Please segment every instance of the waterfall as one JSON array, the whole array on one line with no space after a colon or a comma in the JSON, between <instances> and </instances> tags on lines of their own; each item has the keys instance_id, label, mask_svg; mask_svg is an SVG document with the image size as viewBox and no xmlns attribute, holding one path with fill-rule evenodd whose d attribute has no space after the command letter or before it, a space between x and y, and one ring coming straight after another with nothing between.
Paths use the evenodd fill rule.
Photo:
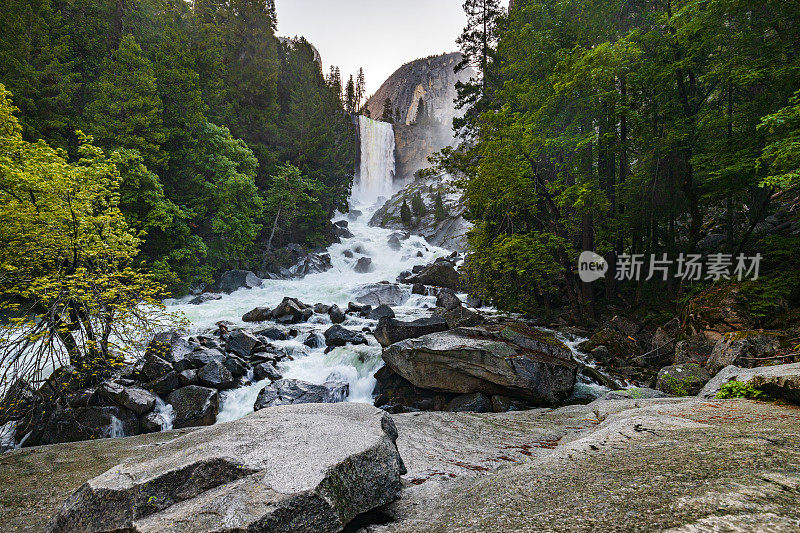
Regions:
<instances>
[{"instance_id":1,"label":"waterfall","mask_svg":"<svg viewBox=\"0 0 800 533\"><path fill-rule=\"evenodd\" d=\"M395 143L394 130L392 124L373 120L364 116L359 116L358 120L360 147L360 162L356 184L353 193L354 199L364 203L373 203L379 196L390 197L393 191L393 182L395 171Z\"/></svg>"}]
</instances>

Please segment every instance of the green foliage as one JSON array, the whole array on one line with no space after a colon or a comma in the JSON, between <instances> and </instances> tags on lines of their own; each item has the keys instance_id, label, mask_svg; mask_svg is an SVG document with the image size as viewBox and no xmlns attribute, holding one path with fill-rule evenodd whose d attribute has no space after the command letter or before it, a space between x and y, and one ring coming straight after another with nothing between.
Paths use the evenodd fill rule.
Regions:
<instances>
[{"instance_id":1,"label":"green foliage","mask_svg":"<svg viewBox=\"0 0 800 533\"><path fill-rule=\"evenodd\" d=\"M739 381L731 381L721 386L720 391L716 394L716 398L721 399L731 399L742 398L765 401L769 400L767 394L762 391L755 388L748 383L744 383Z\"/></svg>"},{"instance_id":2,"label":"green foliage","mask_svg":"<svg viewBox=\"0 0 800 533\"><path fill-rule=\"evenodd\" d=\"M407 203L404 198L400 211L401 222L406 226L410 226L412 222L412 215L411 210Z\"/></svg>"},{"instance_id":3,"label":"green foliage","mask_svg":"<svg viewBox=\"0 0 800 533\"><path fill-rule=\"evenodd\" d=\"M166 160L166 155L161 147L165 140L162 119L163 106L158 93L152 63L145 57L141 48L132 35L126 35L121 42L94 88L94 92L97 96L86 109L87 123L91 125L90 130L99 144L108 150L118 147L138 150L147 166L154 169L162 167Z\"/></svg>"},{"instance_id":4,"label":"green foliage","mask_svg":"<svg viewBox=\"0 0 800 533\"><path fill-rule=\"evenodd\" d=\"M461 86L459 103L467 109L456 125L466 141L460 148L444 150L437 159L440 168L458 177L466 197L467 215L473 223L471 252L477 256L473 281L502 303L502 263L492 267L487 251L502 243L556 239L563 247L552 249L542 267L561 289L549 304L568 304L575 319L593 314L594 304L623 298L637 305L650 296L656 301L675 300L693 287L678 280L583 284L577 276L576 259L581 250L592 249L613 260L623 254L694 254L706 233L725 234L727 253L768 254L781 249L774 243L758 243L752 230L782 201L792 211L790 195L774 196L772 188L795 189L797 168L798 88L800 81L800 32L798 7L790 3L717 0L700 4L688 0L659 5L612 2L588 4L581 0L518 0L508 17L495 12L483 31L491 2L470 1L465 4L470 22L461 39L466 61L482 71L479 81ZM779 272L792 270L786 265L775 269L774 287L766 292L791 294L789 286L779 287Z\"/></svg>"},{"instance_id":5,"label":"green foliage","mask_svg":"<svg viewBox=\"0 0 800 533\"><path fill-rule=\"evenodd\" d=\"M321 186L317 181L302 174L301 170L287 162L278 168L276 175L272 179L272 183L266 198L266 211L268 220L273 220L268 246L271 245L276 233L291 232L294 225L301 214L307 212L317 201L318 197L322 190Z\"/></svg>"},{"instance_id":6,"label":"green foliage","mask_svg":"<svg viewBox=\"0 0 800 533\"><path fill-rule=\"evenodd\" d=\"M443 199L441 193L441 191L437 191L435 198L434 213L435 219L438 223L444 220L448 217L448 213L444 205Z\"/></svg>"},{"instance_id":7,"label":"green foliage","mask_svg":"<svg viewBox=\"0 0 800 533\"><path fill-rule=\"evenodd\" d=\"M420 192L418 191L412 196L411 203L411 210L414 216L418 218L424 217L428 213L423 199Z\"/></svg>"},{"instance_id":8,"label":"green foliage","mask_svg":"<svg viewBox=\"0 0 800 533\"><path fill-rule=\"evenodd\" d=\"M93 375L119 363L122 357L154 331L175 322L164 310L162 286L138 268L139 239L132 230L119 207L121 176L113 161L78 131L80 160L69 163L64 151L53 149L44 142L31 143L24 141L6 90L0 84L0 309L11 320L2 330L3 351L0 355L1 382L11 375L37 380L43 372L68 362L77 367L86 375Z\"/></svg>"},{"instance_id":9,"label":"green foliage","mask_svg":"<svg viewBox=\"0 0 800 533\"><path fill-rule=\"evenodd\" d=\"M281 231L277 239L319 245L328 244L330 218L337 209L345 212L352 182L356 149L352 121L341 100L341 76L335 68L329 81L324 78L310 45L303 39L281 41L275 36L276 16L274 0L200 0L194 2L151 0L124 2L113 0L9 0L4 5L0 25L0 79L14 91L21 110L22 137L31 142L41 139L78 157L78 141L73 131L79 128L92 134L109 164L116 165L121 176L120 209L141 242L139 258L178 294L199 281L208 281L222 269L238 266L253 268L260 243L266 240L273 220L265 220L261 199L268 194L280 163L288 161L320 187L314 202L301 203L291 231ZM364 94L362 71L352 89L355 101Z\"/></svg>"}]
</instances>

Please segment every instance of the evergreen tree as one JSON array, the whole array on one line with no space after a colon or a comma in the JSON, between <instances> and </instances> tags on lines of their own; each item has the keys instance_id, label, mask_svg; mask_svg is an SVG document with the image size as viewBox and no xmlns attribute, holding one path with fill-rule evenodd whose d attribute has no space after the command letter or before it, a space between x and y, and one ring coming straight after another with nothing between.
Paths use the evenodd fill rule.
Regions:
<instances>
[{"instance_id":1,"label":"evergreen tree","mask_svg":"<svg viewBox=\"0 0 800 533\"><path fill-rule=\"evenodd\" d=\"M412 197L411 209L414 216L418 218L424 217L427 213L426 207L422 198L421 194L418 190Z\"/></svg>"},{"instance_id":2,"label":"evergreen tree","mask_svg":"<svg viewBox=\"0 0 800 533\"><path fill-rule=\"evenodd\" d=\"M441 191L437 191L435 198L434 211L434 215L437 222L440 222L444 220L448 217L447 211L444 205L443 199L441 193Z\"/></svg>"},{"instance_id":3,"label":"evergreen tree","mask_svg":"<svg viewBox=\"0 0 800 533\"><path fill-rule=\"evenodd\" d=\"M394 123L394 112L393 105L391 99L387 97L384 103L382 113L380 120L384 122Z\"/></svg>"},{"instance_id":4,"label":"evergreen tree","mask_svg":"<svg viewBox=\"0 0 800 533\"><path fill-rule=\"evenodd\" d=\"M355 89L355 100L356 104L355 106L356 110L361 109L362 102L366 95L366 90L364 70L363 67L359 69Z\"/></svg>"},{"instance_id":5,"label":"evergreen tree","mask_svg":"<svg viewBox=\"0 0 800 533\"><path fill-rule=\"evenodd\" d=\"M406 226L410 226L412 222L412 215L411 210L408 205L404 198L400 211L401 222Z\"/></svg>"},{"instance_id":6,"label":"evergreen tree","mask_svg":"<svg viewBox=\"0 0 800 533\"><path fill-rule=\"evenodd\" d=\"M95 86L96 99L87 107L86 115L90 131L99 145L108 149L119 147L138 150L149 169L163 168L167 157L161 146L165 140L162 118L162 103L158 93L153 67L132 35L125 35Z\"/></svg>"},{"instance_id":7,"label":"evergreen tree","mask_svg":"<svg viewBox=\"0 0 800 533\"><path fill-rule=\"evenodd\" d=\"M350 113L354 113L357 109L356 94L356 88L354 82L352 74L347 83L345 93L345 106L346 110Z\"/></svg>"},{"instance_id":8,"label":"evergreen tree","mask_svg":"<svg viewBox=\"0 0 800 533\"><path fill-rule=\"evenodd\" d=\"M272 185L267 193L266 202L267 218L272 221L271 230L267 244L268 248L272 246L273 241L277 233L287 231L301 213L305 204L315 203L321 190L320 185L314 180L304 176L299 168L287 163L277 168L277 173L272 180Z\"/></svg>"}]
</instances>

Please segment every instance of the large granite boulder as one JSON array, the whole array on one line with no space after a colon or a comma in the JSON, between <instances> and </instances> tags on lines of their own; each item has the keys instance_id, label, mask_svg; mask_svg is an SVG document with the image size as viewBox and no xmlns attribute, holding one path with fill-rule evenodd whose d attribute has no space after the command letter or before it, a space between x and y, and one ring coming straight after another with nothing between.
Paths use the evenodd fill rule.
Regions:
<instances>
[{"instance_id":1,"label":"large granite boulder","mask_svg":"<svg viewBox=\"0 0 800 533\"><path fill-rule=\"evenodd\" d=\"M447 288L457 290L460 285L460 278L458 273L451 263L444 261L439 261L427 266L419 273L407 279L406 283L413 284L420 283L420 284Z\"/></svg>"},{"instance_id":2,"label":"large granite boulder","mask_svg":"<svg viewBox=\"0 0 800 533\"><path fill-rule=\"evenodd\" d=\"M212 361L197 371L197 378L201 384L219 390L224 390L233 387L236 381L234 376L226 366L218 361Z\"/></svg>"},{"instance_id":3,"label":"large granite boulder","mask_svg":"<svg viewBox=\"0 0 800 533\"><path fill-rule=\"evenodd\" d=\"M215 389L192 385L178 389L167 396L167 402L173 406L175 418L173 425L175 429L190 427L211 425L215 423L217 414L219 410L219 395Z\"/></svg>"},{"instance_id":4,"label":"large granite boulder","mask_svg":"<svg viewBox=\"0 0 800 533\"><path fill-rule=\"evenodd\" d=\"M242 321L252 323L257 322L261 322L269 320L272 316L272 312L270 308L266 307L256 307L242 316Z\"/></svg>"},{"instance_id":5,"label":"large granite boulder","mask_svg":"<svg viewBox=\"0 0 800 533\"><path fill-rule=\"evenodd\" d=\"M694 363L701 365L705 365L713 350L714 344L709 342L704 335L697 334L683 340L677 341L675 345L675 351L673 359L673 364Z\"/></svg>"},{"instance_id":6,"label":"large granite boulder","mask_svg":"<svg viewBox=\"0 0 800 533\"><path fill-rule=\"evenodd\" d=\"M410 296L410 292L408 289L396 284L384 283L373 283L356 286L352 291L352 296L355 301L359 303L377 307L381 305L394 306L401 305L407 301Z\"/></svg>"},{"instance_id":7,"label":"large granite boulder","mask_svg":"<svg viewBox=\"0 0 800 533\"><path fill-rule=\"evenodd\" d=\"M139 434L139 421L134 412L119 406L90 406L77 408L57 409L52 412L44 423L36 424L25 444L29 446L81 441L102 438L129 436Z\"/></svg>"},{"instance_id":8,"label":"large granite boulder","mask_svg":"<svg viewBox=\"0 0 800 533\"><path fill-rule=\"evenodd\" d=\"M186 356L196 348L190 344L188 339L184 334L174 331L169 331L156 334L148 345L144 356L156 356L164 360L173 365L177 371L181 371L185 369L183 366ZM155 379L154 377L149 379Z\"/></svg>"},{"instance_id":9,"label":"large granite boulder","mask_svg":"<svg viewBox=\"0 0 800 533\"><path fill-rule=\"evenodd\" d=\"M416 386L435 391L465 394L479 392L489 395L497 394L525 400L535 404L554 404L564 400L572 393L578 368L569 348L554 337L519 323L505 325L464 328L426 335L416 339L409 339L393 344L384 350L383 359L393 370Z\"/></svg>"},{"instance_id":10,"label":"large granite boulder","mask_svg":"<svg viewBox=\"0 0 800 533\"><path fill-rule=\"evenodd\" d=\"M429 334L446 331L448 327L446 319L441 317L424 318L406 322L387 317L380 319L373 335L383 347L408 339L421 337Z\"/></svg>"},{"instance_id":11,"label":"large granite boulder","mask_svg":"<svg viewBox=\"0 0 800 533\"><path fill-rule=\"evenodd\" d=\"M265 408L283 405L313 403L336 403L344 401L349 393L349 385L345 382L333 379L321 385L316 385L299 380L287 379L279 379L261 390L254 405L254 410L258 411Z\"/></svg>"},{"instance_id":12,"label":"large granite boulder","mask_svg":"<svg viewBox=\"0 0 800 533\"><path fill-rule=\"evenodd\" d=\"M217 291L229 294L243 288L250 289L262 286L262 280L254 273L250 271L240 270L232 270L222 274L214 287Z\"/></svg>"},{"instance_id":13,"label":"large granite boulder","mask_svg":"<svg viewBox=\"0 0 800 533\"><path fill-rule=\"evenodd\" d=\"M193 432L148 450L138 460L121 464L90 480L69 496L48 527L51 532L129 531L134 532L240 531L303 531L325 533L340 532L358 515L388 504L398 498L405 469L396 447L397 429L389 415L371 406L360 404L296 405L264 410L237 421Z\"/></svg>"},{"instance_id":14,"label":"large granite boulder","mask_svg":"<svg viewBox=\"0 0 800 533\"><path fill-rule=\"evenodd\" d=\"M702 334L712 343L720 340L725 333L743 330L752 330L758 327L758 322L749 313L749 304L739 288L735 283L724 285L716 285L698 294L688 303L685 320L689 333Z\"/></svg>"},{"instance_id":15,"label":"large granite boulder","mask_svg":"<svg viewBox=\"0 0 800 533\"><path fill-rule=\"evenodd\" d=\"M228 335L227 344L227 350L243 358L247 358L254 352L255 348L261 344L261 341L254 335L246 331L240 330L235 330Z\"/></svg>"},{"instance_id":16,"label":"large granite boulder","mask_svg":"<svg viewBox=\"0 0 800 533\"><path fill-rule=\"evenodd\" d=\"M724 334L714 347L706 365L710 373L714 374L723 368L730 365L750 368L777 361L773 359L787 345L784 334L777 332L747 331L738 331Z\"/></svg>"}]
</instances>

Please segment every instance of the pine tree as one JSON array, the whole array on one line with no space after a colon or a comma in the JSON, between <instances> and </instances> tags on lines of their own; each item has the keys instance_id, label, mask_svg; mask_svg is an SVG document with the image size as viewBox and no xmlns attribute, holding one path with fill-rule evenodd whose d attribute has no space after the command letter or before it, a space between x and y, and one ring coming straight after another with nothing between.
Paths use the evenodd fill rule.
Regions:
<instances>
[{"instance_id":1,"label":"pine tree","mask_svg":"<svg viewBox=\"0 0 800 533\"><path fill-rule=\"evenodd\" d=\"M447 218L448 214L443 202L441 191L437 191L435 198L434 213L435 218L437 222L441 222Z\"/></svg>"},{"instance_id":2,"label":"pine tree","mask_svg":"<svg viewBox=\"0 0 800 533\"><path fill-rule=\"evenodd\" d=\"M380 120L384 122L394 123L394 114L393 105L391 99L387 97L384 103L382 113Z\"/></svg>"},{"instance_id":3,"label":"pine tree","mask_svg":"<svg viewBox=\"0 0 800 533\"><path fill-rule=\"evenodd\" d=\"M346 106L345 104L346 110L350 113L354 113L356 110L356 89L354 81L352 74L347 82L345 98Z\"/></svg>"},{"instance_id":4,"label":"pine tree","mask_svg":"<svg viewBox=\"0 0 800 533\"><path fill-rule=\"evenodd\" d=\"M366 95L365 92L366 90L364 69L360 68L358 72L355 90L356 108L357 110L361 108L362 102Z\"/></svg>"},{"instance_id":5,"label":"pine tree","mask_svg":"<svg viewBox=\"0 0 800 533\"><path fill-rule=\"evenodd\" d=\"M427 213L426 207L422 198L421 194L418 190L412 198L412 202L411 206L412 212L415 217L420 218L424 217Z\"/></svg>"},{"instance_id":6,"label":"pine tree","mask_svg":"<svg viewBox=\"0 0 800 533\"><path fill-rule=\"evenodd\" d=\"M162 120L162 103L159 96L153 67L132 35L128 34L122 39L119 49L115 51L96 85L95 92L98 96L87 108L86 114L90 132L94 135L96 141L102 148L111 149L119 147L138 150L149 169L161 169L166 161L166 155L160 146L166 141Z\"/></svg>"},{"instance_id":7,"label":"pine tree","mask_svg":"<svg viewBox=\"0 0 800 533\"><path fill-rule=\"evenodd\" d=\"M411 210L408 205L404 198L400 211L400 215L402 223L407 226L410 226L412 221L412 215Z\"/></svg>"}]
</instances>

